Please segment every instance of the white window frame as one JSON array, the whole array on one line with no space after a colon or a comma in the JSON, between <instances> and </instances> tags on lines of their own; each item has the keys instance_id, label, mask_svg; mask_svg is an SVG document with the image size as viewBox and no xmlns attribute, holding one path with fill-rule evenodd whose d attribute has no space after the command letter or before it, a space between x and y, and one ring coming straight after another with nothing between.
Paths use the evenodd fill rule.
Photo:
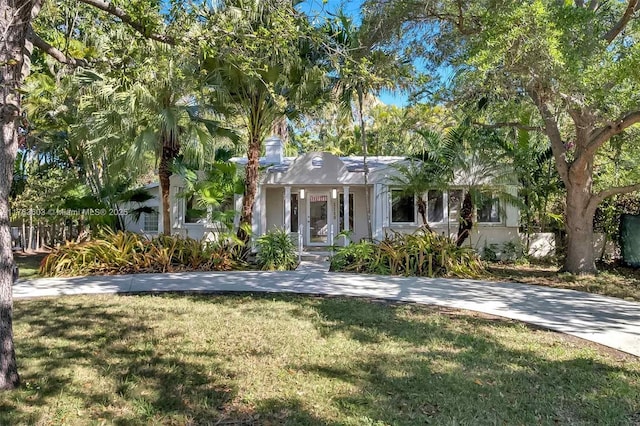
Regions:
<instances>
[{"instance_id":1,"label":"white window frame","mask_svg":"<svg viewBox=\"0 0 640 426\"><path fill-rule=\"evenodd\" d=\"M394 192L402 192L402 189L398 188L390 188L389 193L389 219L391 225L417 225L418 214L417 207L416 198L415 194L409 195L405 195L405 197L409 197L409 196L413 198L413 221L409 222L393 222L393 200Z\"/></svg>"},{"instance_id":2,"label":"white window frame","mask_svg":"<svg viewBox=\"0 0 640 426\"><path fill-rule=\"evenodd\" d=\"M486 222L480 221L478 211L480 208L479 206L475 206L474 211L474 217L475 221L478 225L487 226L504 226L505 220L505 207L499 198L495 197L496 191L491 191L487 194L494 200L494 204L498 206L498 221Z\"/></svg>"},{"instance_id":3,"label":"white window frame","mask_svg":"<svg viewBox=\"0 0 640 426\"><path fill-rule=\"evenodd\" d=\"M152 213L144 213L143 218L143 231L146 233L155 233L159 232L159 214L158 212L154 212ZM147 221L149 220L151 216L155 216L155 229L151 229L147 226L149 222Z\"/></svg>"}]
</instances>

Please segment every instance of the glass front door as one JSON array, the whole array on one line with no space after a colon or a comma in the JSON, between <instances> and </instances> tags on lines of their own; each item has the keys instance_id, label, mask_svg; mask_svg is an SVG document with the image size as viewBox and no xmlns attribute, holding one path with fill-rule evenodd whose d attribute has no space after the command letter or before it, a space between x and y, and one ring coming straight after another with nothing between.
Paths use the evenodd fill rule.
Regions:
<instances>
[{"instance_id":1,"label":"glass front door","mask_svg":"<svg viewBox=\"0 0 640 426\"><path fill-rule=\"evenodd\" d=\"M315 194L309 194L308 213L309 217L308 236L308 245L327 245L329 242L329 234L330 230L329 221L329 194L317 193Z\"/></svg>"}]
</instances>

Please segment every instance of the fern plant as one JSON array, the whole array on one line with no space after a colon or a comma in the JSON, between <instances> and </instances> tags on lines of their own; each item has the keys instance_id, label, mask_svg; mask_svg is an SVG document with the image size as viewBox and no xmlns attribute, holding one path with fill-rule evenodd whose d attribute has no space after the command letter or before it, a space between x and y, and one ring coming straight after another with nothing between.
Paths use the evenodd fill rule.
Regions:
<instances>
[{"instance_id":1,"label":"fern plant","mask_svg":"<svg viewBox=\"0 0 640 426\"><path fill-rule=\"evenodd\" d=\"M298 261L296 247L287 231L283 229L279 228L270 231L258 238L257 243L258 252L257 255L257 263L262 270L293 270L298 266Z\"/></svg>"}]
</instances>

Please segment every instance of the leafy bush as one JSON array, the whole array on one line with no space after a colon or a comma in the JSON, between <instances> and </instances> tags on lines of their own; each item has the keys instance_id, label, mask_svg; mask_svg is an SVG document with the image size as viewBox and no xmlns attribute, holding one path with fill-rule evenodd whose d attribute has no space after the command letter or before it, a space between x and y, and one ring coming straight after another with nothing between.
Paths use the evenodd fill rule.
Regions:
<instances>
[{"instance_id":1,"label":"leafy bush","mask_svg":"<svg viewBox=\"0 0 640 426\"><path fill-rule=\"evenodd\" d=\"M484 261L491 262L497 262L499 259L499 249L497 244L494 244L486 245L486 242L482 253L482 258Z\"/></svg>"},{"instance_id":2,"label":"leafy bush","mask_svg":"<svg viewBox=\"0 0 640 426\"><path fill-rule=\"evenodd\" d=\"M482 264L477 254L470 247L457 247L454 240L434 233L419 231L413 234L403 234L395 232L386 235L382 241L376 243L368 242L362 242L339 249L331 259L330 270L335 271L433 277L440 276L477 277L483 270Z\"/></svg>"},{"instance_id":3,"label":"leafy bush","mask_svg":"<svg viewBox=\"0 0 640 426\"><path fill-rule=\"evenodd\" d=\"M528 260L524 254L522 245L513 241L509 241L503 244L485 244L482 254L482 260L489 262L512 263L524 264L528 263Z\"/></svg>"},{"instance_id":4,"label":"leafy bush","mask_svg":"<svg viewBox=\"0 0 640 426\"><path fill-rule=\"evenodd\" d=\"M277 229L268 232L257 240L257 263L262 270L294 270L298 264L298 260L296 247L290 237L289 233L282 229Z\"/></svg>"},{"instance_id":5,"label":"leafy bush","mask_svg":"<svg viewBox=\"0 0 640 426\"><path fill-rule=\"evenodd\" d=\"M237 268L240 264L237 254L237 248L231 244L216 242L203 242L188 238L161 235L152 239L130 232L116 232L107 230L102 232L99 238L79 243L71 242L55 250L44 259L41 265L41 274L45 276L62 276L104 274L115 274L190 271L229 270Z\"/></svg>"}]
</instances>

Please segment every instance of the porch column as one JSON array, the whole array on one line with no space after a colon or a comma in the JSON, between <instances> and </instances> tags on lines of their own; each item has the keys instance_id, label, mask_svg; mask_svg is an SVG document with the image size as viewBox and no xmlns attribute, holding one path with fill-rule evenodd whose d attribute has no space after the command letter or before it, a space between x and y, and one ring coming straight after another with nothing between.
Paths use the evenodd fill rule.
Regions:
<instances>
[{"instance_id":1,"label":"porch column","mask_svg":"<svg viewBox=\"0 0 640 426\"><path fill-rule=\"evenodd\" d=\"M350 218L349 193L349 186L343 186L343 217L344 226L343 228L347 233L350 229L349 216ZM345 246L349 244L349 239L345 234L344 240Z\"/></svg>"},{"instance_id":2,"label":"porch column","mask_svg":"<svg viewBox=\"0 0 640 426\"><path fill-rule=\"evenodd\" d=\"M258 185L256 196L254 200L254 208L251 226L252 233L251 231L252 250L255 251L256 250L255 245L257 238L261 235L261 231L262 219L261 221L262 213L262 201L263 193L262 185Z\"/></svg>"},{"instance_id":3,"label":"porch column","mask_svg":"<svg viewBox=\"0 0 640 426\"><path fill-rule=\"evenodd\" d=\"M266 234L267 230L266 206L267 191L266 187L262 186L260 192L260 216L259 214L260 222L260 236Z\"/></svg>"},{"instance_id":4,"label":"porch column","mask_svg":"<svg viewBox=\"0 0 640 426\"><path fill-rule=\"evenodd\" d=\"M285 186L284 191L284 228L287 233L291 233L291 186Z\"/></svg>"},{"instance_id":5,"label":"porch column","mask_svg":"<svg viewBox=\"0 0 640 426\"><path fill-rule=\"evenodd\" d=\"M383 228L388 225L386 221L384 197L384 188L382 184L376 183L374 186L373 209L372 207L373 215L372 221L373 223L373 238L379 240L384 236Z\"/></svg>"}]
</instances>

